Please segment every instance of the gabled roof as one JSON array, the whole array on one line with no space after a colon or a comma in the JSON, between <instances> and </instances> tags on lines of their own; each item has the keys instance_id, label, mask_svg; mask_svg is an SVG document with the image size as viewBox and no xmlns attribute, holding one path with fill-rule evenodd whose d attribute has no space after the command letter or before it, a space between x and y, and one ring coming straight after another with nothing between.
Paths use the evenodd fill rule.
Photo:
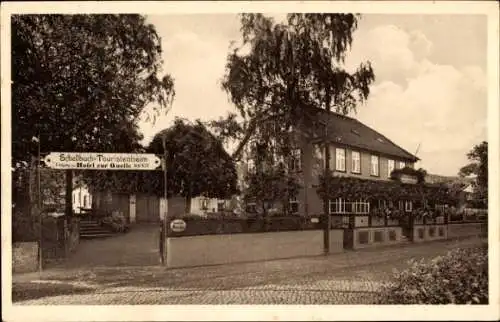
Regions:
<instances>
[{"instance_id":1,"label":"gabled roof","mask_svg":"<svg viewBox=\"0 0 500 322\"><path fill-rule=\"evenodd\" d=\"M336 113L317 108L308 108L308 114L311 113L316 122L326 124L328 121L328 139L332 142L370 151L396 157L401 159L415 162L420 159L393 142L383 135L364 124L353 118ZM324 126L317 125L313 131L316 137L324 137Z\"/></svg>"}]
</instances>

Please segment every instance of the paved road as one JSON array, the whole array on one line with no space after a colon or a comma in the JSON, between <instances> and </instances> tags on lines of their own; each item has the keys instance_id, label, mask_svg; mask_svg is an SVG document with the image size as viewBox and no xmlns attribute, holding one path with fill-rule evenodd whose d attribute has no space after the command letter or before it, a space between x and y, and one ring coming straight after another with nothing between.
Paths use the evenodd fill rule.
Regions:
<instances>
[{"instance_id":1,"label":"paved road","mask_svg":"<svg viewBox=\"0 0 500 322\"><path fill-rule=\"evenodd\" d=\"M396 246L378 249L349 252L322 257L314 257L230 265L167 270L159 266L139 267L104 267L88 269L54 269L46 271L41 277L37 273L13 276L13 304L35 305L96 304L291 304L374 304L381 284L390 280L394 269L404 269L410 259L430 258L441 255L454 248L477 246L484 240L467 239L459 241L435 242L417 245Z\"/></svg>"}]
</instances>

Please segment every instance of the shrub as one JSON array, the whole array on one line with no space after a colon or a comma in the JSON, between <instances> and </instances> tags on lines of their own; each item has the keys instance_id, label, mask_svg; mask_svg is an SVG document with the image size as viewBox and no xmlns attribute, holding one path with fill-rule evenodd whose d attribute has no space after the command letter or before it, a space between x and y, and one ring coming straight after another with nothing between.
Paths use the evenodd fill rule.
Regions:
<instances>
[{"instance_id":1,"label":"shrub","mask_svg":"<svg viewBox=\"0 0 500 322\"><path fill-rule=\"evenodd\" d=\"M115 211L110 215L103 218L102 217L101 224L104 226L109 227L112 231L117 232L125 232L128 230L128 226L127 221L124 215L120 212Z\"/></svg>"},{"instance_id":2,"label":"shrub","mask_svg":"<svg viewBox=\"0 0 500 322\"><path fill-rule=\"evenodd\" d=\"M395 274L395 281L384 286L380 295L379 304L488 304L488 268L487 247L483 246L479 248L458 249L451 251L446 255L435 258L429 262L419 261L413 261L410 268Z\"/></svg>"},{"instance_id":3,"label":"shrub","mask_svg":"<svg viewBox=\"0 0 500 322\"><path fill-rule=\"evenodd\" d=\"M12 224L12 242L28 242L37 241L38 239L37 229L36 229L34 220L31 218L29 213L25 212L17 211L15 213L13 209Z\"/></svg>"}]
</instances>

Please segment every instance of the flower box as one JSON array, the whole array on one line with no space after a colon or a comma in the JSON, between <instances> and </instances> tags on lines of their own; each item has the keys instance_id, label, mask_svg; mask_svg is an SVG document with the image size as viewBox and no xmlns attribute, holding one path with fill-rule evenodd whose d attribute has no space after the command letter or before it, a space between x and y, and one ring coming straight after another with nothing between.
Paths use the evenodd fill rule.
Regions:
<instances>
[{"instance_id":1,"label":"flower box","mask_svg":"<svg viewBox=\"0 0 500 322\"><path fill-rule=\"evenodd\" d=\"M399 225L399 219L395 219L389 218L387 222L388 226L394 226Z\"/></svg>"}]
</instances>

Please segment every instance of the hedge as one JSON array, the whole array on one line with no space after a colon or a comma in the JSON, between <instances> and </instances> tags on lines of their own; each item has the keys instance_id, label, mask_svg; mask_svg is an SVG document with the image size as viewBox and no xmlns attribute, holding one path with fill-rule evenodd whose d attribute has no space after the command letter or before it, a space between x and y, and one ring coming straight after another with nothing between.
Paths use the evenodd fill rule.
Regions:
<instances>
[{"instance_id":1,"label":"hedge","mask_svg":"<svg viewBox=\"0 0 500 322\"><path fill-rule=\"evenodd\" d=\"M285 216L262 218L257 217L239 218L222 217L204 218L189 215L187 216L177 217L183 219L186 223L186 229L182 232L173 232L170 227L170 223L168 226L168 235L172 237L191 236L201 235L222 234L247 233L268 232L321 229L321 221L315 222L311 222L311 217Z\"/></svg>"},{"instance_id":2,"label":"hedge","mask_svg":"<svg viewBox=\"0 0 500 322\"><path fill-rule=\"evenodd\" d=\"M419 261L413 261L410 268L395 274L395 280L382 288L378 304L488 304L488 253L487 246L483 245L482 247L452 250L446 255L435 258L429 262Z\"/></svg>"}]
</instances>

